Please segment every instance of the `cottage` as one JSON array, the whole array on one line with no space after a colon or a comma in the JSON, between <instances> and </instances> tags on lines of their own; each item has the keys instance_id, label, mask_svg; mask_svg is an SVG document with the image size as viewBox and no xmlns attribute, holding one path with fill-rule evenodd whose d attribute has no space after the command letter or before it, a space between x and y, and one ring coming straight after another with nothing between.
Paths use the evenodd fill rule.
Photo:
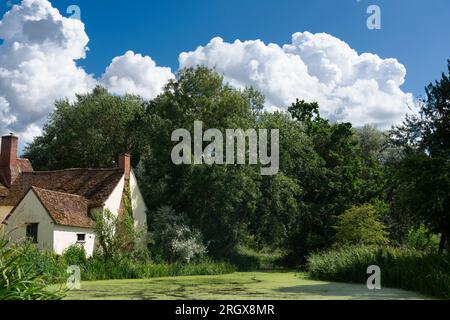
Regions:
<instances>
[{"instance_id":1,"label":"cottage","mask_svg":"<svg viewBox=\"0 0 450 320\"><path fill-rule=\"evenodd\" d=\"M0 165L0 222L5 225L6 236L12 241L19 241L26 238L31 239L38 248L61 254L70 246L76 244L84 246L88 255L92 255L95 245L95 235L94 231L95 223L92 218L93 211L109 209L115 216L123 214L124 210L125 191L128 185L135 227L144 227L146 223L146 206L138 186L136 178L131 167L131 160L129 155L125 154L119 156L117 168L103 169L69 169L65 170L36 172L28 159L21 159L17 157L18 138L14 135L2 136L1 142Z\"/></svg>"}]
</instances>

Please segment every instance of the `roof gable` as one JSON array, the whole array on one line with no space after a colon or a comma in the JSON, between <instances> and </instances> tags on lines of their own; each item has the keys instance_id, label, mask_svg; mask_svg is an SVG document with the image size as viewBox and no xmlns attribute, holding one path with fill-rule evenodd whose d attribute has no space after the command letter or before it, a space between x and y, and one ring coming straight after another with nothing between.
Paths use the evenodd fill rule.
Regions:
<instances>
[{"instance_id":1,"label":"roof gable","mask_svg":"<svg viewBox=\"0 0 450 320\"><path fill-rule=\"evenodd\" d=\"M29 192L34 192L52 219L59 225L79 227L92 228L95 226L94 220L90 217L89 212L88 200L84 197L60 192L52 191L34 187L32 187Z\"/></svg>"}]
</instances>

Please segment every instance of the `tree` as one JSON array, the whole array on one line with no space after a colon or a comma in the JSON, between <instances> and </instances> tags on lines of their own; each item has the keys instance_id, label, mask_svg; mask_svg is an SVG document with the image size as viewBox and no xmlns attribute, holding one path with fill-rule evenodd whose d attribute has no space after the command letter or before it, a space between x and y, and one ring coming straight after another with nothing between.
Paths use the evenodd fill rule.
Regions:
<instances>
[{"instance_id":1,"label":"tree","mask_svg":"<svg viewBox=\"0 0 450 320\"><path fill-rule=\"evenodd\" d=\"M403 148L403 158L396 162L393 167L395 176L396 187L393 191L393 197L394 204L398 209L398 214L407 214L417 219L417 224L423 223L433 231L441 234L440 252L446 247L450 250L450 59L448 65L449 76L443 73L441 80L429 84L426 88L426 98L421 102L419 114L409 115L401 126L398 126L391 131L390 140L391 144Z\"/></svg>"},{"instance_id":2,"label":"tree","mask_svg":"<svg viewBox=\"0 0 450 320\"><path fill-rule=\"evenodd\" d=\"M148 124L145 117L145 104L139 97L127 95L122 97L111 95L105 88L97 87L92 93L76 96L76 101L71 103L67 100L60 100L55 103L56 108L43 128L43 135L35 138L33 142L26 147L25 156L31 160L36 170L49 170L86 167L114 167L119 154L127 152L132 155L133 166L139 162L141 153L147 146L145 137L147 132Z\"/></svg>"},{"instance_id":3,"label":"tree","mask_svg":"<svg viewBox=\"0 0 450 320\"><path fill-rule=\"evenodd\" d=\"M171 135L174 130L182 128L193 132L194 121L203 121L205 128L215 128L223 132L227 129L244 129L256 127L255 116L259 112L262 96L254 90L237 90L224 83L222 76L204 67L180 70L177 78L169 82L161 95L151 102L147 111L151 119L151 134L149 138L151 149L145 154L140 177L149 210L154 212L163 205L169 205L177 212L184 212L190 221L189 226L200 231L209 244L208 249L213 256L223 258L233 251L248 220L254 213L260 193L258 181L260 177L257 166L243 165L174 165L171 159L171 150L177 143L171 141Z\"/></svg>"},{"instance_id":4,"label":"tree","mask_svg":"<svg viewBox=\"0 0 450 320\"><path fill-rule=\"evenodd\" d=\"M383 132L372 126L367 125L361 128L355 129L356 138L357 138L360 151L360 156L362 161L361 174L360 194L358 203L371 203L375 200L379 200L383 199L385 195L384 193L387 184L386 171L385 169L386 163L391 156L392 151L386 147L387 139L387 135Z\"/></svg>"},{"instance_id":5,"label":"tree","mask_svg":"<svg viewBox=\"0 0 450 320\"><path fill-rule=\"evenodd\" d=\"M290 231L290 236L285 245L288 250L288 264L304 264L309 253L329 247L333 243L335 219L347 209L361 200L362 173L363 162L355 133L349 123L332 123L320 116L319 106L316 102L310 103L298 99L289 109L290 114L298 123L309 138L312 144L312 150L306 155L297 161L307 168L305 176L295 176L301 183L302 193L301 200L299 204L300 212L296 221Z\"/></svg>"},{"instance_id":6,"label":"tree","mask_svg":"<svg viewBox=\"0 0 450 320\"><path fill-rule=\"evenodd\" d=\"M381 221L380 215L372 205L363 205L361 206L355 206L344 212L338 219L336 226L336 243L343 245L347 244L356 245L384 245L389 242L387 228Z\"/></svg>"}]
</instances>

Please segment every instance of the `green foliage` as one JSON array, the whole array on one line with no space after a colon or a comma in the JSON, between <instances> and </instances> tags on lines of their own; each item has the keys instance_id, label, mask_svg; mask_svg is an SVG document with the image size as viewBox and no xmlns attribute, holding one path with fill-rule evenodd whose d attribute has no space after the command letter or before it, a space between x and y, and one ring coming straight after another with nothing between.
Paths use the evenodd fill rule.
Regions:
<instances>
[{"instance_id":1,"label":"green foliage","mask_svg":"<svg viewBox=\"0 0 450 320\"><path fill-rule=\"evenodd\" d=\"M94 229L98 242L100 252L105 261L109 261L111 262L118 261L127 255L132 255L136 248L138 250L144 241L145 234L135 228L133 222L132 215L126 214L116 216L107 209L103 211L94 212L93 217L96 223L95 229Z\"/></svg>"},{"instance_id":2,"label":"green foliage","mask_svg":"<svg viewBox=\"0 0 450 320\"><path fill-rule=\"evenodd\" d=\"M307 255L312 252L329 247L333 243L335 218L341 214L352 205L366 202L362 181L365 174L363 157L354 132L350 123L331 123L320 116L317 103L309 103L298 100L289 109L290 113L310 139L312 146L297 162L301 169L291 174L300 184L302 193L298 200L299 214L295 222L289 229L289 237L285 242L284 246L287 250L286 263L290 265L296 265L305 263Z\"/></svg>"},{"instance_id":3,"label":"green foliage","mask_svg":"<svg viewBox=\"0 0 450 320\"><path fill-rule=\"evenodd\" d=\"M392 167L393 185L392 200L399 215L407 216L419 223L423 223L431 227L433 231L442 234L440 248L441 252L445 246L450 250L450 197L450 74L450 60L448 66L448 75L442 73L442 78L426 88L426 98L420 105L420 114L408 116L403 125L395 128L391 133L391 144L403 149L403 158L399 159Z\"/></svg>"},{"instance_id":4,"label":"green foliage","mask_svg":"<svg viewBox=\"0 0 450 320\"><path fill-rule=\"evenodd\" d=\"M55 300L62 299L65 294L63 291L51 291L47 290L48 283L45 273L48 270L42 270L42 266L36 263L36 261L30 261L30 254L34 256L34 248L32 244L28 243L17 245L9 245L7 241L0 240L0 300Z\"/></svg>"},{"instance_id":5,"label":"green foliage","mask_svg":"<svg viewBox=\"0 0 450 320\"><path fill-rule=\"evenodd\" d=\"M326 252L311 255L308 260L308 271L312 278L330 281L351 282L365 284L368 278L367 268L372 265L380 266L382 286L387 287L400 288L415 291L442 298L450 299L450 256L424 252L406 248L367 246L348 247L348 246Z\"/></svg>"},{"instance_id":6,"label":"green foliage","mask_svg":"<svg viewBox=\"0 0 450 320\"><path fill-rule=\"evenodd\" d=\"M384 198L384 193L387 183L385 163L395 155L395 149L389 148L386 147L387 141L387 134L372 126L367 125L361 128L355 129L356 138L357 138L362 160L361 184L360 189L360 198L359 202L371 202Z\"/></svg>"},{"instance_id":7,"label":"green foliage","mask_svg":"<svg viewBox=\"0 0 450 320\"><path fill-rule=\"evenodd\" d=\"M35 270L39 273L46 282L52 283L62 281L67 278L66 270L67 266L66 264L60 257L53 253L41 250L40 250L34 245L28 242L20 242L11 246L16 247L20 251L22 250L27 253L22 256L22 263L25 265L32 265Z\"/></svg>"},{"instance_id":8,"label":"green foliage","mask_svg":"<svg viewBox=\"0 0 450 320\"><path fill-rule=\"evenodd\" d=\"M184 263L175 263L171 264L165 263L155 263L138 261L134 261L130 259L123 259L119 261L104 261L103 257L99 256L94 256L88 260L83 272L82 273L82 279L86 281L120 279L141 279L157 277L166 277L192 275L207 275L231 273L236 271L235 267L229 263L211 262L202 262L186 264Z\"/></svg>"},{"instance_id":9,"label":"green foliage","mask_svg":"<svg viewBox=\"0 0 450 320\"><path fill-rule=\"evenodd\" d=\"M440 240L438 236L430 232L430 231L426 226L422 224L417 228L411 228L408 234L408 239L407 237L406 245L411 248L418 250L436 252L438 249Z\"/></svg>"},{"instance_id":10,"label":"green foliage","mask_svg":"<svg viewBox=\"0 0 450 320\"><path fill-rule=\"evenodd\" d=\"M84 246L77 245L73 245L69 247L63 252L61 259L62 258L63 259L65 263L69 266L71 265L82 266L86 264L87 258L86 252Z\"/></svg>"},{"instance_id":11,"label":"green foliage","mask_svg":"<svg viewBox=\"0 0 450 320\"><path fill-rule=\"evenodd\" d=\"M186 217L181 214L177 214L171 207L163 206L154 213L150 215L154 218L151 224L151 235L152 241L151 250L154 256L161 257L165 260L174 263L188 263L200 260L206 253L206 248L203 244L201 234L196 230L192 230L186 223Z\"/></svg>"},{"instance_id":12,"label":"green foliage","mask_svg":"<svg viewBox=\"0 0 450 320\"><path fill-rule=\"evenodd\" d=\"M336 224L342 214L352 207L372 203L382 215L378 220L388 226L394 243L405 243L410 228L424 223L434 232L447 237L449 199L448 122L448 77L444 75L441 81L428 87L421 117L411 118L390 137L388 146L386 134L369 125L355 130L350 123L333 123L321 116L318 103L299 100L292 104L288 113L267 113L263 111L264 96L253 88L238 90L225 83L223 77L214 71L202 66L179 70L177 78L171 80L158 97L148 102L133 96L119 97L108 93L105 89L97 88L90 94L80 95L74 103L58 101L56 110L45 127L43 136L38 138L27 148L27 154L39 169L53 169L77 166L106 167L114 166L118 154L127 151L131 152L142 192L150 213L156 212L163 206L170 205L176 213L185 213L186 219L171 235L172 240L163 241L159 234L152 241L162 243L161 247L153 245L152 254L155 260L179 261L191 257L193 251L201 251L200 241L207 245L209 257L219 260L228 260L236 255L239 246L250 246L257 251L268 248L286 252L285 262L290 265L304 264L309 253L332 247L336 236ZM193 132L193 122L203 120L204 128L231 129L246 129L253 128L280 129L280 170L277 176L260 176L260 165L174 165L170 159L171 151L176 142L171 141L171 132L182 127ZM146 241L140 242L139 251L134 240L119 242L105 236L102 247L107 256L126 256L130 243L135 243L131 255L146 258Z\"/></svg>"},{"instance_id":13,"label":"green foliage","mask_svg":"<svg viewBox=\"0 0 450 320\"><path fill-rule=\"evenodd\" d=\"M246 227L247 218L254 214L260 192L258 187L259 171L258 166L242 165L238 166L216 165L187 165L177 166L173 164L170 158L172 148L177 143L171 142L171 135L174 130L184 128L193 133L194 120L203 121L205 128L216 128L222 131L226 129L239 128L244 129L257 127L255 114L259 112L262 96L253 89L237 90L224 83L222 76L204 67L181 70L178 76L167 85L163 93L150 103L148 111L152 118L152 133L150 137L151 150L143 158L143 169L140 178L142 187L150 212L154 212L164 205L170 204L177 212L184 212L189 220L189 227L200 231L205 240L209 242L208 251L214 257L223 258L233 251Z\"/></svg>"},{"instance_id":14,"label":"green foliage","mask_svg":"<svg viewBox=\"0 0 450 320\"><path fill-rule=\"evenodd\" d=\"M271 270L281 268L281 259L283 255L283 251L266 248L262 250L256 250L246 247L242 246L238 246L236 252L229 258L231 263L237 267L239 271Z\"/></svg>"},{"instance_id":15,"label":"green foliage","mask_svg":"<svg viewBox=\"0 0 450 320\"><path fill-rule=\"evenodd\" d=\"M115 167L118 155L125 152L131 153L134 166L138 163L143 150L148 147L145 137L148 125L145 115L145 104L139 97L131 96L119 96L110 94L104 88L98 87L88 94L78 95L74 103L64 100L57 101L55 105L56 109L51 115L43 130L43 135L35 139L31 144L26 147L25 156L30 159L35 170L48 170L87 167Z\"/></svg>"},{"instance_id":16,"label":"green foliage","mask_svg":"<svg viewBox=\"0 0 450 320\"><path fill-rule=\"evenodd\" d=\"M120 279L139 279L157 277L192 275L207 275L231 273L237 270L231 263L206 261L187 263L155 263L143 259L138 260L125 256L118 260L105 260L103 255L96 254L92 257L83 259L82 252L79 247L74 246L67 249L63 256L59 257L38 250L34 245L27 243L11 247L4 246L2 241L0 248L0 270L3 274L0 278L0 300L5 299L61 299L66 291L46 291L48 284L65 283L67 276L66 270L69 265L78 265L81 270L81 280L86 281Z\"/></svg>"},{"instance_id":17,"label":"green foliage","mask_svg":"<svg viewBox=\"0 0 450 320\"><path fill-rule=\"evenodd\" d=\"M361 206L353 207L342 214L338 219L336 227L336 243L343 245L353 244L358 245L377 245L388 244L388 232L386 231L386 227L382 222L378 213L372 205L367 204Z\"/></svg>"}]
</instances>

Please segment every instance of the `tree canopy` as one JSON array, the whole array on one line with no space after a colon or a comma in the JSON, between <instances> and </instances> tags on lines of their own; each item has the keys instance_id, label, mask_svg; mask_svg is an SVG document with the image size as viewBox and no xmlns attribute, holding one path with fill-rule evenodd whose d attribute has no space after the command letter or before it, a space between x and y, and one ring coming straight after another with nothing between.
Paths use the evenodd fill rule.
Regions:
<instances>
[{"instance_id":1,"label":"tree canopy","mask_svg":"<svg viewBox=\"0 0 450 320\"><path fill-rule=\"evenodd\" d=\"M450 60L448 66L448 75L443 73L441 80L429 84L426 88L426 98L421 102L419 114L410 115L405 120L403 124L391 132L391 144L402 148L403 157L396 162L393 170L395 178L394 182L396 186L393 193L393 200L399 209L399 214L406 214L419 221L423 222L433 230L442 234L440 247L442 251L446 244L450 249Z\"/></svg>"},{"instance_id":2,"label":"tree canopy","mask_svg":"<svg viewBox=\"0 0 450 320\"><path fill-rule=\"evenodd\" d=\"M346 226L376 227L376 231L363 233L365 243L386 238L382 225L389 227L390 239L399 244L412 226L424 224L432 230L443 234L443 239L450 239L449 208L450 183L449 174L450 81L448 75L427 87L427 99L423 102L420 115L408 117L403 125L387 134L371 126L354 129L350 123L334 123L322 117L318 103L297 100L284 112L269 113L264 111L264 96L253 88L237 89L225 83L221 75L205 67L182 69L176 78L169 81L159 96L149 102L135 96L115 96L100 87L85 95L78 95L74 102L56 101L56 108L44 128L44 134L27 147L26 154L37 169L58 169L72 167L114 167L118 154L128 152L132 154L134 167L148 208L149 220L170 206L172 215L182 214L188 230L198 230L209 254L220 259L232 256L239 244L259 248L281 249L285 254L287 264L302 264L311 252L327 248L343 237L342 229L349 238L353 233ZM263 177L260 173L260 165L193 164L175 165L171 159L171 150L177 143L171 137L174 130L182 128L193 133L194 121L202 121L204 130L214 128L223 132L227 129L279 129L280 168L277 175Z\"/></svg>"}]
</instances>

